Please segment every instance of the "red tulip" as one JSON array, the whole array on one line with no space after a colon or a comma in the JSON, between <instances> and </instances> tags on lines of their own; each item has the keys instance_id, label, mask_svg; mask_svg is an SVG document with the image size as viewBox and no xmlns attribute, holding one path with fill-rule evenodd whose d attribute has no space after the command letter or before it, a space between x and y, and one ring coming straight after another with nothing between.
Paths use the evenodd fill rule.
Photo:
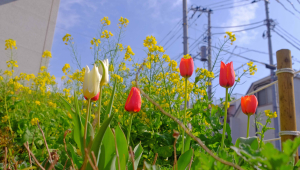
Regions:
<instances>
[{"instance_id":1,"label":"red tulip","mask_svg":"<svg viewBox=\"0 0 300 170\"><path fill-rule=\"evenodd\" d=\"M135 87L132 87L128 97L125 104L125 110L129 112L139 112L141 108L141 97L139 89Z\"/></svg>"},{"instance_id":2,"label":"red tulip","mask_svg":"<svg viewBox=\"0 0 300 170\"><path fill-rule=\"evenodd\" d=\"M235 74L233 66L233 63L231 62L225 65L222 61L221 63L219 79L219 82L220 86L227 88L232 87L234 85L235 79Z\"/></svg>"},{"instance_id":3,"label":"red tulip","mask_svg":"<svg viewBox=\"0 0 300 170\"><path fill-rule=\"evenodd\" d=\"M98 92L98 94L92 98L91 97L91 101L96 101L100 98L99 97L100 92ZM87 101L87 97L84 96L84 97Z\"/></svg>"},{"instance_id":4,"label":"red tulip","mask_svg":"<svg viewBox=\"0 0 300 170\"><path fill-rule=\"evenodd\" d=\"M191 57L187 59L186 58L182 58L180 62L180 73L182 77L188 78L192 76L194 69L194 63L192 58Z\"/></svg>"},{"instance_id":5,"label":"red tulip","mask_svg":"<svg viewBox=\"0 0 300 170\"><path fill-rule=\"evenodd\" d=\"M250 115L254 114L256 111L256 109L258 105L258 101L255 95L251 95L249 96L243 96L241 99L241 106L243 113L249 116Z\"/></svg>"}]
</instances>

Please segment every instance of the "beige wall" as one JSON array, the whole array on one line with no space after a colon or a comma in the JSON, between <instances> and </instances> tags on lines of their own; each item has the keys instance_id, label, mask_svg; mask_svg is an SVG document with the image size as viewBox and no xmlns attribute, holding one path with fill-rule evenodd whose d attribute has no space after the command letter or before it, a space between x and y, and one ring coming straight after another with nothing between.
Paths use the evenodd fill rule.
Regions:
<instances>
[{"instance_id":1,"label":"beige wall","mask_svg":"<svg viewBox=\"0 0 300 170\"><path fill-rule=\"evenodd\" d=\"M59 6L60 0L0 0L0 24L1 22L0 31L0 68L2 72L7 69L5 61L9 60L10 55L9 51L4 50L5 46L5 40L10 38L15 40L18 48L14 53L15 57L14 57L18 62L19 68L15 68L15 73L18 74L21 72L38 74L40 66L45 64L48 65L46 60L42 60L42 54L45 49L51 51L52 43L54 35L55 27Z\"/></svg>"}]
</instances>

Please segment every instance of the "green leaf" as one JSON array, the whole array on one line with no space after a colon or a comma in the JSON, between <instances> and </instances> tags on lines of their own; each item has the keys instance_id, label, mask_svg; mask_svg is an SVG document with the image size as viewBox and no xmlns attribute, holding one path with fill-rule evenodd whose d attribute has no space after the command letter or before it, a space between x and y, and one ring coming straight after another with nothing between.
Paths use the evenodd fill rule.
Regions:
<instances>
[{"instance_id":1,"label":"green leaf","mask_svg":"<svg viewBox=\"0 0 300 170\"><path fill-rule=\"evenodd\" d=\"M134 149L135 160L134 163L135 167L134 170L137 170L138 164L139 166L139 162L143 152L143 149L140 142ZM128 168L128 170L133 170L132 163L133 162L130 162Z\"/></svg>"},{"instance_id":2,"label":"green leaf","mask_svg":"<svg viewBox=\"0 0 300 170\"><path fill-rule=\"evenodd\" d=\"M61 96L60 95L60 100L69 112L71 114L73 123L74 125L73 138L76 143L78 147L81 151L81 153L84 153L83 142L83 136L82 132L84 128L83 127L81 120L80 113L79 109L77 108L78 106L76 93L74 93L75 104L76 112L74 110L68 101L67 101Z\"/></svg>"},{"instance_id":3,"label":"green leaf","mask_svg":"<svg viewBox=\"0 0 300 170\"><path fill-rule=\"evenodd\" d=\"M150 164L145 161L144 163L147 170L160 170L160 168L158 166L154 165L152 165Z\"/></svg>"},{"instance_id":4,"label":"green leaf","mask_svg":"<svg viewBox=\"0 0 300 170\"><path fill-rule=\"evenodd\" d=\"M189 164L191 160L193 153L192 149L189 150L182 154L178 160L177 164L178 170L185 170Z\"/></svg>"},{"instance_id":5,"label":"green leaf","mask_svg":"<svg viewBox=\"0 0 300 170\"><path fill-rule=\"evenodd\" d=\"M116 162L117 156L116 154L113 158L111 163L110 170L117 170L116 164L117 160Z\"/></svg>"},{"instance_id":6,"label":"green leaf","mask_svg":"<svg viewBox=\"0 0 300 170\"><path fill-rule=\"evenodd\" d=\"M159 156L164 158L171 157L173 153L174 150L173 145L168 145L170 146L165 146L159 147L155 150L158 154Z\"/></svg>"},{"instance_id":7,"label":"green leaf","mask_svg":"<svg viewBox=\"0 0 300 170\"><path fill-rule=\"evenodd\" d=\"M109 128L108 127L104 135L102 144L101 149L100 157L101 159L99 160L98 169L107 170L108 170L111 168L111 164L116 154L115 147L115 141L113 133L111 129Z\"/></svg>"},{"instance_id":8,"label":"green leaf","mask_svg":"<svg viewBox=\"0 0 300 170\"><path fill-rule=\"evenodd\" d=\"M126 169L126 166L128 159L129 156L128 149L127 141L125 135L119 126L118 125L115 131L115 137L116 137L118 153L119 153L120 165L121 169Z\"/></svg>"},{"instance_id":9,"label":"green leaf","mask_svg":"<svg viewBox=\"0 0 300 170\"><path fill-rule=\"evenodd\" d=\"M290 139L284 142L283 145L283 151L286 155L291 156L295 153L298 148L300 144L300 137L298 137L293 140L295 141L291 141Z\"/></svg>"},{"instance_id":10,"label":"green leaf","mask_svg":"<svg viewBox=\"0 0 300 170\"><path fill-rule=\"evenodd\" d=\"M239 137L236 141L235 146L238 148L240 148L240 144L246 144L250 146L252 150L257 150L259 147L258 139L255 135L255 137L243 138L245 137ZM239 157L237 153L234 153L234 155L235 163L241 165L242 161L242 158L240 156Z\"/></svg>"},{"instance_id":11,"label":"green leaf","mask_svg":"<svg viewBox=\"0 0 300 170\"><path fill-rule=\"evenodd\" d=\"M114 111L113 114L106 119L102 124L95 138L94 139L91 149L94 153L97 158L97 164L99 163L100 153L99 155L100 149L100 148L102 141L103 137L113 118L114 114ZM112 95L110 101L110 108L112 107L114 96L117 82L116 84L115 82L113 89ZM111 108L109 111L108 109L106 115L110 114L111 112Z\"/></svg>"},{"instance_id":12,"label":"green leaf","mask_svg":"<svg viewBox=\"0 0 300 170\"><path fill-rule=\"evenodd\" d=\"M185 144L184 142L185 146L184 148L185 150L185 151L189 149L190 149L190 144L191 138L188 134L185 140Z\"/></svg>"}]
</instances>

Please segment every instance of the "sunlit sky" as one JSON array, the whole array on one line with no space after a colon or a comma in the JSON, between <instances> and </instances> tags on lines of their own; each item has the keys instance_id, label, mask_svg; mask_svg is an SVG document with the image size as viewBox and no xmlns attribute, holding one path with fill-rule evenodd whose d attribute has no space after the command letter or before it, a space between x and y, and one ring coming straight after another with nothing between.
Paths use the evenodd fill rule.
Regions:
<instances>
[{"instance_id":1,"label":"sunlit sky","mask_svg":"<svg viewBox=\"0 0 300 170\"><path fill-rule=\"evenodd\" d=\"M146 56L143 40L149 35L155 36L160 46L163 45L172 37L171 41L164 47L171 59L176 59L183 51L183 43L181 25L175 27L182 18L182 0L145 0L141 1L127 0L103 0L99 1L85 0L75 0L69 1L61 0L58 15L52 49L52 58L49 65L50 73L54 75L59 79L63 75L62 68L65 63L69 63L75 69L70 51L61 39L67 32L73 36L78 52L81 56L82 65L92 65L93 57L90 47L90 40L95 37L100 26L100 19L107 15L111 21L111 25L106 28L111 31L116 35L118 30L117 24L120 17L125 17L129 19L129 24L126 29L124 36L121 43L125 45L130 45L135 55L135 60L141 62ZM256 3L244 6L213 11L211 18L211 27L218 27L244 25L265 20L266 16L265 11L264 1L260 1ZM267 53L268 51L268 41L261 36L266 30L266 26L262 26L255 29L236 33L237 40L225 50L231 51L236 47L234 53L239 54L245 57L265 63L269 63L269 55L246 50L238 47L243 47ZM300 24L300 13L294 9L286 0L282 0L283 5L291 11L294 15L287 11L275 0L270 0L269 10L271 19L275 20L278 25L300 40L299 28ZM194 43L206 29L208 20L207 14L203 14L197 19L199 13L197 13L189 21L190 26L188 30L189 42L191 46L189 53L194 57L200 50L197 48L208 43L204 42L196 46L199 43ZM270 74L263 64L255 63L259 71L253 76L248 76L241 79L242 84L237 86L233 93L245 94L252 82L260 79ZM272 32L272 37L273 53L280 49L290 49L294 58L300 61L299 57L300 51L281 38L276 33ZM235 69L250 61L227 54L221 56L216 64L215 73L219 72L220 61L232 61ZM263 21L259 24L234 28L212 28L211 33L221 33L227 31L242 30L262 25ZM188 9L191 5L198 6L204 6L221 1L223 0L188 0ZM224 40L224 34L212 35L212 45L219 47L219 42ZM221 87L214 88L216 98L225 97L225 90ZM229 1L223 4L232 3L232 7L252 2L248 0L243 1L239 0ZM195 59L195 67L203 67L204 63ZM293 68L298 70L300 65L295 59ZM221 4L211 6L212 10L222 8ZM295 1L295 8L300 10L300 4ZM214 86L218 84L218 78L212 82ZM244 69L239 69L235 74L241 74ZM214 61L217 51L214 48L213 57ZM190 18L194 12L190 11L188 14ZM276 25L274 29L282 32ZM172 30L173 30L164 40L163 38ZM277 56L273 55L274 64ZM130 67L132 63L127 63L127 67ZM193 81L194 77L190 79Z\"/></svg>"}]
</instances>

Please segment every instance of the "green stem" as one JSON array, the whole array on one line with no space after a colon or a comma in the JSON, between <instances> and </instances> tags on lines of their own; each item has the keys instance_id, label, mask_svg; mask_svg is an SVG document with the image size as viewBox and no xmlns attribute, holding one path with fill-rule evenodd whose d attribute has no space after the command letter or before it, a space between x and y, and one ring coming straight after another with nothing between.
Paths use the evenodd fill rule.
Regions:
<instances>
[{"instance_id":1,"label":"green stem","mask_svg":"<svg viewBox=\"0 0 300 170\"><path fill-rule=\"evenodd\" d=\"M249 130L250 120L250 116L252 115L248 115L247 129L247 139L249 136Z\"/></svg>"},{"instance_id":2,"label":"green stem","mask_svg":"<svg viewBox=\"0 0 300 170\"><path fill-rule=\"evenodd\" d=\"M228 98L228 88L226 88L226 92L225 103L225 111L224 116L223 131L221 145L221 149L223 149L225 137L226 128L227 120L227 112Z\"/></svg>"},{"instance_id":3,"label":"green stem","mask_svg":"<svg viewBox=\"0 0 300 170\"><path fill-rule=\"evenodd\" d=\"M101 107L102 93L102 87L100 84L100 95L99 104L98 117L98 121L97 125L100 129L100 123L101 111Z\"/></svg>"},{"instance_id":4,"label":"green stem","mask_svg":"<svg viewBox=\"0 0 300 170\"><path fill-rule=\"evenodd\" d=\"M87 111L86 116L85 124L84 135L84 145L83 145L85 149L86 145L86 141L87 133L87 129L89 114L89 109L90 111L89 107L90 108L91 99L88 99Z\"/></svg>"},{"instance_id":5,"label":"green stem","mask_svg":"<svg viewBox=\"0 0 300 170\"><path fill-rule=\"evenodd\" d=\"M130 113L130 117L129 128L127 134L127 142L129 146L130 140L131 126L132 125L133 115L135 113Z\"/></svg>"},{"instance_id":6,"label":"green stem","mask_svg":"<svg viewBox=\"0 0 300 170\"><path fill-rule=\"evenodd\" d=\"M183 123L185 126L186 122L186 117L187 103L187 82L188 78L185 78L185 100L184 115L184 119ZM184 140L185 132L183 128L182 137L182 154L183 154L185 150L184 147L185 146L184 143L185 138Z\"/></svg>"}]
</instances>

